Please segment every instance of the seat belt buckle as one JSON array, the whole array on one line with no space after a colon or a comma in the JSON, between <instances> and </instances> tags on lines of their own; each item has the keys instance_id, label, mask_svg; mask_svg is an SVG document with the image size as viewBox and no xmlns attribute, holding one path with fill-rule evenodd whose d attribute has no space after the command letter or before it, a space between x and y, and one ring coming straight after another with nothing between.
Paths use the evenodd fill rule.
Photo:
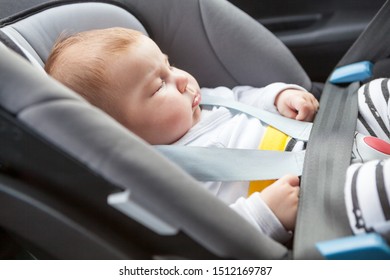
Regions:
<instances>
[{"instance_id":1,"label":"seat belt buckle","mask_svg":"<svg viewBox=\"0 0 390 280\"><path fill-rule=\"evenodd\" d=\"M367 233L369 234L364 234L346 237L333 240L319 242L315 245L320 252L326 259L333 260L390 260L390 248L386 241L383 237L376 233Z\"/></svg>"},{"instance_id":2,"label":"seat belt buckle","mask_svg":"<svg viewBox=\"0 0 390 280\"><path fill-rule=\"evenodd\" d=\"M328 81L333 84L352 83L350 82L364 81L372 76L373 64L369 61L362 61L347 65L336 68L332 73Z\"/></svg>"}]
</instances>

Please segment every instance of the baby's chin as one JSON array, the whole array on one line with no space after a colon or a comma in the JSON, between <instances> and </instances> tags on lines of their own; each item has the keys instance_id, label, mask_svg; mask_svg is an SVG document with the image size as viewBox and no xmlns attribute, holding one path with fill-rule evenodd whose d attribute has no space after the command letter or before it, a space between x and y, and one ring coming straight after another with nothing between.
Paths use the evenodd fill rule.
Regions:
<instances>
[{"instance_id":1,"label":"baby's chin","mask_svg":"<svg viewBox=\"0 0 390 280\"><path fill-rule=\"evenodd\" d=\"M198 123L199 123L201 115L201 109L200 105L198 105L193 108L193 122L192 127L196 125Z\"/></svg>"}]
</instances>

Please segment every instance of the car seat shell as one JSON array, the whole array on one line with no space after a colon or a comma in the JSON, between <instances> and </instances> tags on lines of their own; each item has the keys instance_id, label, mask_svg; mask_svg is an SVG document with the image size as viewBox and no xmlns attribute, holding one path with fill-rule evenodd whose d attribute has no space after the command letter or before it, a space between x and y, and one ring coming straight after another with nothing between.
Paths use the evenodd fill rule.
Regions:
<instances>
[{"instance_id":1,"label":"car seat shell","mask_svg":"<svg viewBox=\"0 0 390 280\"><path fill-rule=\"evenodd\" d=\"M178 229L178 235L189 238L195 241L193 252L199 252L195 244L209 252L206 256L214 255L220 258L288 258L288 249L267 237L260 234L238 215L221 202L200 187L198 183L179 168L159 154L151 147L128 131L100 110L92 106L76 94L36 69L37 64L32 66L0 44L0 102L3 108L10 116L14 116L17 124L39 140L55 146L91 172L90 176L97 176L115 186L114 190L130 190L132 200L141 205L145 210ZM24 12L20 19L12 18L12 22L3 21L1 30L10 36L16 43L33 56L41 66L50 51L49 47L63 30L69 30L68 21L63 19L63 9L74 9L72 15L80 20L77 31L98 27L106 27L120 25L131 28L135 18L121 6L110 3L92 2L74 3L55 1L52 5L46 4L41 9L35 8L31 14ZM186 65L191 57L193 68L204 84L212 83L207 79L209 72L203 70L208 69L216 73L214 84L224 82L231 84L244 82L244 78L257 78L258 74L243 75L235 77L239 71L231 72L225 70L234 63L221 64L225 57L214 54L222 50L214 49L207 54L203 53L201 48L199 56L204 59L212 53L211 68L204 67L204 63L198 61L193 49L175 53L179 45L185 50L182 40L172 40L179 34L172 31L174 35L164 41L156 34L157 42L167 49L170 41L173 47L167 52L177 64ZM111 241L106 243L112 246L119 246L113 240L121 234L121 245L125 243L124 235L127 231L121 223L130 223L130 219L107 204L107 196L101 193L95 197L93 186L82 186L86 188L80 200L95 206L107 219L98 222L100 230L111 215L115 216L111 231L99 234ZM172 236L161 236L138 225L138 230L152 239L150 242L157 247L157 243L175 244ZM40 250L48 250L55 258L85 258L92 256L87 253L83 256L64 254L62 250L55 252L40 240ZM95 8L99 13L101 6L112 5L109 9L103 9L106 16L110 9L113 13L104 24L100 23L95 26ZM136 15L141 14L145 1L129 1L128 9L134 9ZM119 257L136 258L128 247L120 249ZM207 5L208 1L197 1L181 1L186 8L190 5ZM151 23L144 26L148 34L154 35L156 32ZM307 77L302 69L296 64L300 78ZM12 221L1 224L15 231L18 227L11 227ZM223 1L215 1L212 5L230 5ZM215 24L207 26L220 28L224 25ZM154 1L162 5L169 5L164 1ZM237 11L230 6L225 11ZM147 21L148 15L143 14L142 19ZM85 17L86 8L91 17ZM39 236L39 231L29 233ZM26 151L25 157L29 157L30 151ZM39 239L30 237L30 242ZM187 252L186 257L191 257L191 252ZM142 29L137 20L135 25ZM46 174L33 174L39 177ZM253 65L258 66L259 59ZM72 192L72 187L65 191ZM24 235L21 230L17 235ZM305 79L296 82L304 83ZM116 17L117 12L122 16ZM14 149L18 149L17 142ZM195 39L199 39L199 33Z\"/></svg>"}]
</instances>

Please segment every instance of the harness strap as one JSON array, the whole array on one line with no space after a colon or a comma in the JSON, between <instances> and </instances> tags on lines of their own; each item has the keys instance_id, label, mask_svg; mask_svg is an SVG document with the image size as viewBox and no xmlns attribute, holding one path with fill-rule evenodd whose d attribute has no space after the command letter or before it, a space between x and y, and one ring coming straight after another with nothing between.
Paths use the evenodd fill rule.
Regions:
<instances>
[{"instance_id":1,"label":"harness strap","mask_svg":"<svg viewBox=\"0 0 390 280\"><path fill-rule=\"evenodd\" d=\"M302 172L305 151L293 152L276 151L275 147L271 151L248 149L215 148L211 147L198 147L162 145L157 145L156 148L167 157L181 167L199 181L249 181L272 180L277 179L286 174L293 174L300 176ZM249 105L219 97L206 96L202 97L202 105L222 106L254 117L268 124L273 126L273 136L279 129L278 135L285 135L282 140L290 135L292 137L298 137L300 140L307 141L312 127L312 123L293 120L288 118L259 109ZM252 191L261 189L269 185L254 183L252 186ZM271 141L267 141L267 147Z\"/></svg>"},{"instance_id":2,"label":"harness strap","mask_svg":"<svg viewBox=\"0 0 390 280\"><path fill-rule=\"evenodd\" d=\"M298 175L302 174L303 161L305 153L304 151L294 152L267 151L247 149L236 149L216 148L181 146L161 145L157 145L156 148L169 159L177 164L199 181L249 181L275 179L279 178L286 174L290 173Z\"/></svg>"},{"instance_id":3,"label":"harness strap","mask_svg":"<svg viewBox=\"0 0 390 280\"><path fill-rule=\"evenodd\" d=\"M309 138L313 123L309 122L299 121L292 119L263 110L257 108L243 103L214 96L206 96L202 96L201 105L222 106L236 111L243 112L249 115L257 118L261 121L269 125L274 127L295 139L300 140L307 142Z\"/></svg>"}]
</instances>

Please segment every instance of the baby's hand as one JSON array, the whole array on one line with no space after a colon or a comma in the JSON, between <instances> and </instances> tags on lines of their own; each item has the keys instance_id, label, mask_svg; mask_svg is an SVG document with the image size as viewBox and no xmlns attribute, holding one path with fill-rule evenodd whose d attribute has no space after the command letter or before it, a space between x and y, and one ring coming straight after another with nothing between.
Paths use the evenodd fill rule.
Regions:
<instances>
[{"instance_id":1,"label":"baby's hand","mask_svg":"<svg viewBox=\"0 0 390 280\"><path fill-rule=\"evenodd\" d=\"M292 89L286 89L278 94L275 100L275 105L280 114L286 117L302 121L313 121L319 107L319 103L315 97L310 93L302 90Z\"/></svg>"},{"instance_id":2,"label":"baby's hand","mask_svg":"<svg viewBox=\"0 0 390 280\"><path fill-rule=\"evenodd\" d=\"M295 227L296 218L297 214L299 195L299 177L292 175L286 175L275 182L263 190L260 194L263 200L268 206L276 216L285 228L287 230L293 230Z\"/></svg>"}]
</instances>

